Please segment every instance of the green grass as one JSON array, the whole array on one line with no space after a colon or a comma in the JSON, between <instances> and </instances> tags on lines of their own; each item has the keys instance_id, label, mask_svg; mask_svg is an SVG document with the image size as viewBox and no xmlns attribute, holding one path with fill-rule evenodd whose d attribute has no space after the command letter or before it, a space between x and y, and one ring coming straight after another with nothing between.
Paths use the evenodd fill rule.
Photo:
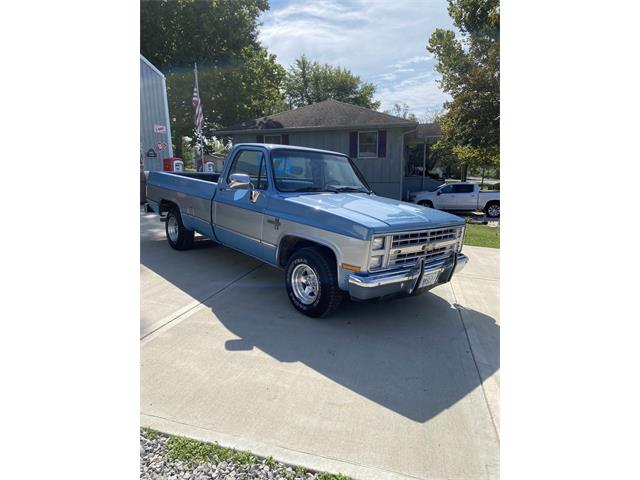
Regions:
<instances>
[{"instance_id":1,"label":"green grass","mask_svg":"<svg viewBox=\"0 0 640 480\"><path fill-rule=\"evenodd\" d=\"M148 428L142 428L143 433L146 438L150 440L154 440L158 438L161 434L161 433L152 429Z\"/></svg>"},{"instance_id":2,"label":"green grass","mask_svg":"<svg viewBox=\"0 0 640 480\"><path fill-rule=\"evenodd\" d=\"M339 474L332 474L324 472L320 472L318 476L319 480L351 480L351 478L342 474L338 473Z\"/></svg>"},{"instance_id":3,"label":"green grass","mask_svg":"<svg viewBox=\"0 0 640 480\"><path fill-rule=\"evenodd\" d=\"M215 463L222 461L230 461L244 465L257 463L259 459L249 452L240 451L230 448L223 447L216 443L206 443L183 437L170 436L166 444L166 452L169 458L191 464L199 464L208 462Z\"/></svg>"},{"instance_id":4,"label":"green grass","mask_svg":"<svg viewBox=\"0 0 640 480\"><path fill-rule=\"evenodd\" d=\"M241 451L230 448L223 447L216 443L210 443L202 442L184 437L174 436L168 435L168 440L165 446L165 450L168 457L173 460L179 460L190 464L217 463L223 461L231 461L238 464L245 465L249 465L261 462L260 458L247 451ZM319 480L351 480L351 478L342 474L334 474L323 472L318 474ZM307 471L303 466L297 466L294 472L287 473L287 478L293 479L296 476L301 477L305 475ZM267 457L264 461L271 469L275 469L278 463L271 457ZM150 429L143 429L143 433L149 438L151 436L158 437L160 433Z\"/></svg>"},{"instance_id":5,"label":"green grass","mask_svg":"<svg viewBox=\"0 0 640 480\"><path fill-rule=\"evenodd\" d=\"M500 248L500 227L493 227L485 225L467 224L466 227L466 231L464 243L465 245L486 247L495 248Z\"/></svg>"}]
</instances>

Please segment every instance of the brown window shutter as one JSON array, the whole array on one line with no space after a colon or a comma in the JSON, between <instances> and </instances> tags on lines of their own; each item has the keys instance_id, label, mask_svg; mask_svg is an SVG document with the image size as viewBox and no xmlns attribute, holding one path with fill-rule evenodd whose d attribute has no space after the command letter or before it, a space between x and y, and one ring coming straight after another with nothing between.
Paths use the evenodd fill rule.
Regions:
<instances>
[{"instance_id":1,"label":"brown window shutter","mask_svg":"<svg viewBox=\"0 0 640 480\"><path fill-rule=\"evenodd\" d=\"M378 133L378 157L386 157L386 145L387 131L385 130L379 130Z\"/></svg>"},{"instance_id":2,"label":"brown window shutter","mask_svg":"<svg viewBox=\"0 0 640 480\"><path fill-rule=\"evenodd\" d=\"M264 135L257 135L257 137L256 142L259 143L264 143Z\"/></svg>"},{"instance_id":3,"label":"brown window shutter","mask_svg":"<svg viewBox=\"0 0 640 480\"><path fill-rule=\"evenodd\" d=\"M359 132L355 131L350 132L349 152L349 156L352 158L356 158L358 153L358 133Z\"/></svg>"},{"instance_id":4,"label":"brown window shutter","mask_svg":"<svg viewBox=\"0 0 640 480\"><path fill-rule=\"evenodd\" d=\"M289 145L289 135L287 134L282 134L281 139L282 137L282 144L285 145Z\"/></svg>"}]
</instances>

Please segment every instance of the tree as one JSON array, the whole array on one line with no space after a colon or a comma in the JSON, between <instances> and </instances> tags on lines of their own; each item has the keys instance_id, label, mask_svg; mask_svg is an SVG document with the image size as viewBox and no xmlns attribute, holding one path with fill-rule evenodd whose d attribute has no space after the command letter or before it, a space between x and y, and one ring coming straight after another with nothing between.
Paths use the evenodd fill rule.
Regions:
<instances>
[{"instance_id":1,"label":"tree","mask_svg":"<svg viewBox=\"0 0 640 480\"><path fill-rule=\"evenodd\" d=\"M210 137L216 128L237 124L245 120L278 112L286 109L280 86L285 78L285 69L276 62L276 57L259 48L247 47L236 59L223 65L198 67L200 98L204 108L205 122L203 133L205 137ZM194 83L194 72L190 69L167 74L167 90L169 107L172 118L172 135L177 139L186 136L193 137L194 123L194 110L191 102Z\"/></svg>"},{"instance_id":2,"label":"tree","mask_svg":"<svg viewBox=\"0 0 640 480\"><path fill-rule=\"evenodd\" d=\"M500 118L499 95L499 0L449 0L448 10L455 26L460 30L461 38L456 38L456 33L450 30L438 29L431 35L427 48L439 61L435 68L442 76L440 83L441 88L452 96L452 100L444 104L446 111L440 118L442 129L442 139L436 144L436 148L449 149L465 164L472 167L497 166L499 162L499 126Z\"/></svg>"},{"instance_id":3,"label":"tree","mask_svg":"<svg viewBox=\"0 0 640 480\"><path fill-rule=\"evenodd\" d=\"M205 117L204 136L209 137L216 128L233 125L249 118L258 117L286 109L281 87L287 72L276 61L276 56L268 53L257 41L258 16L270 7L267 0L212 0L206 1L186 0L158 1L141 1L141 53L165 73L174 148L177 156L183 155L183 137L188 137L194 144L194 110L192 104L192 94L194 86L193 62L198 62L200 96Z\"/></svg>"},{"instance_id":4,"label":"tree","mask_svg":"<svg viewBox=\"0 0 640 480\"><path fill-rule=\"evenodd\" d=\"M321 64L316 61L311 61L303 54L288 70L284 86L285 96L290 108L303 106L329 99L333 99L373 109L379 108L380 102L373 99L375 88L373 84L362 82L359 76L355 75L347 69L332 66L328 64Z\"/></svg>"},{"instance_id":5,"label":"tree","mask_svg":"<svg viewBox=\"0 0 640 480\"><path fill-rule=\"evenodd\" d=\"M417 116L413 113L409 112L410 108L408 104L404 103L395 103L391 110L385 110L384 114L385 113L398 117L409 120L414 121L418 121Z\"/></svg>"},{"instance_id":6,"label":"tree","mask_svg":"<svg viewBox=\"0 0 640 480\"><path fill-rule=\"evenodd\" d=\"M257 20L261 13L269 9L269 0L140 0L140 23L141 29L140 52L157 67L164 71L182 67L191 67L195 61L199 64L215 64L231 60L247 46L259 47L258 40Z\"/></svg>"}]
</instances>

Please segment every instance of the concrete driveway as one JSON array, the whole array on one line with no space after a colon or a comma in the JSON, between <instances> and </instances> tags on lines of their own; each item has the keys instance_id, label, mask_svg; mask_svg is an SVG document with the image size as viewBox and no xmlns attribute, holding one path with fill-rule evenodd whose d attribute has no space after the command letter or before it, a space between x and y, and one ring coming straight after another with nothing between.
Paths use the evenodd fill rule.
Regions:
<instances>
[{"instance_id":1,"label":"concrete driveway","mask_svg":"<svg viewBox=\"0 0 640 480\"><path fill-rule=\"evenodd\" d=\"M209 441L315 469L339 472L358 478L478 479L499 477L499 250L465 246L471 264L454 281L422 296L379 303L346 302L332 318L317 320L300 315L290 305L283 286L282 272L224 247L202 241L195 250L178 252L171 249L164 238L164 226L155 215L141 214L141 425Z\"/></svg>"}]
</instances>

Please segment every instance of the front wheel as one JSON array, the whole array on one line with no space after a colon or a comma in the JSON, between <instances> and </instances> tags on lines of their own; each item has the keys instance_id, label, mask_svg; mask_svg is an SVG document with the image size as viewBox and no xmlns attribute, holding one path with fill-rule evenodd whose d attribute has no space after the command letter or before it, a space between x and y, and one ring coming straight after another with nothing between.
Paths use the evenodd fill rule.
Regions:
<instances>
[{"instance_id":1,"label":"front wheel","mask_svg":"<svg viewBox=\"0 0 640 480\"><path fill-rule=\"evenodd\" d=\"M433 204L431 201L427 200L421 200L423 201L419 201L418 204L419 205L430 208L433 208Z\"/></svg>"},{"instance_id":2,"label":"front wheel","mask_svg":"<svg viewBox=\"0 0 640 480\"><path fill-rule=\"evenodd\" d=\"M183 224L179 211L177 209L173 209L168 212L166 219L165 228L166 237L168 242L171 247L177 250L186 250L192 248L194 243L194 232L185 228Z\"/></svg>"},{"instance_id":3,"label":"front wheel","mask_svg":"<svg viewBox=\"0 0 640 480\"><path fill-rule=\"evenodd\" d=\"M494 218L499 217L500 215L500 206L499 202L489 202L486 207L486 212L489 217Z\"/></svg>"},{"instance_id":4,"label":"front wheel","mask_svg":"<svg viewBox=\"0 0 640 480\"><path fill-rule=\"evenodd\" d=\"M303 248L294 254L288 262L285 274L285 281L287 293L292 304L300 312L311 317L322 317L333 313L339 306L344 295L338 286L336 265L331 256L316 248Z\"/></svg>"}]
</instances>

